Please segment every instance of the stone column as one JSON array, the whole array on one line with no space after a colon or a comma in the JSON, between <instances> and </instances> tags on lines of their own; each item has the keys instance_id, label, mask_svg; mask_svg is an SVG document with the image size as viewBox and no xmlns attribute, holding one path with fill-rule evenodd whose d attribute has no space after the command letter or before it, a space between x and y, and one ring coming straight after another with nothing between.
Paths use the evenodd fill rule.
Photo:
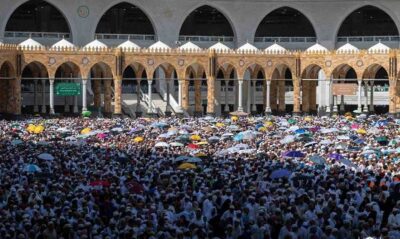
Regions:
<instances>
[{"instance_id":1,"label":"stone column","mask_svg":"<svg viewBox=\"0 0 400 239\"><path fill-rule=\"evenodd\" d=\"M211 75L213 76L209 76L207 80L207 114L211 115L215 115L215 76Z\"/></svg>"},{"instance_id":2,"label":"stone column","mask_svg":"<svg viewBox=\"0 0 400 239\"><path fill-rule=\"evenodd\" d=\"M278 81L279 93L278 97L279 101L278 110L280 112L284 112L286 110L285 99L285 83L284 79L279 79Z\"/></svg>"},{"instance_id":3,"label":"stone column","mask_svg":"<svg viewBox=\"0 0 400 239\"><path fill-rule=\"evenodd\" d=\"M326 81L326 88L324 89L327 89L326 94L326 112L329 113L331 112L331 94L332 94L331 92L332 80L328 80L330 81Z\"/></svg>"},{"instance_id":4,"label":"stone column","mask_svg":"<svg viewBox=\"0 0 400 239\"><path fill-rule=\"evenodd\" d=\"M46 112L46 94L45 96L46 92L45 94L46 86L46 80L44 79L41 80L42 86L42 106L41 113L45 114Z\"/></svg>"},{"instance_id":5,"label":"stone column","mask_svg":"<svg viewBox=\"0 0 400 239\"><path fill-rule=\"evenodd\" d=\"M94 96L94 107L98 108L101 107L101 80L97 79L96 80L92 80Z\"/></svg>"},{"instance_id":6,"label":"stone column","mask_svg":"<svg viewBox=\"0 0 400 239\"><path fill-rule=\"evenodd\" d=\"M195 79L194 82L195 106L195 114L197 115L201 115L203 111L201 99L201 82L202 84L201 80L197 79Z\"/></svg>"},{"instance_id":7,"label":"stone column","mask_svg":"<svg viewBox=\"0 0 400 239\"><path fill-rule=\"evenodd\" d=\"M272 80L271 78L270 85L270 107L272 112L278 110L278 90L279 92L278 85L277 87L278 81L276 80Z\"/></svg>"},{"instance_id":8,"label":"stone column","mask_svg":"<svg viewBox=\"0 0 400 239\"><path fill-rule=\"evenodd\" d=\"M364 113L368 113L368 102L369 104L368 97L368 81L365 81L364 90L365 102L363 110Z\"/></svg>"},{"instance_id":9,"label":"stone column","mask_svg":"<svg viewBox=\"0 0 400 239\"><path fill-rule=\"evenodd\" d=\"M297 78L293 78L293 84L294 90L293 95L294 99L293 113L296 114L300 114L301 112L300 107L301 91L300 93L301 85L301 79L296 77Z\"/></svg>"},{"instance_id":10,"label":"stone column","mask_svg":"<svg viewBox=\"0 0 400 239\"><path fill-rule=\"evenodd\" d=\"M316 95L317 87L317 81L310 81L309 84L309 106L310 112L317 112L317 93Z\"/></svg>"},{"instance_id":11,"label":"stone column","mask_svg":"<svg viewBox=\"0 0 400 239\"><path fill-rule=\"evenodd\" d=\"M229 112L228 96L229 81L227 80L225 80L225 92L224 92L225 94L224 97L225 95L224 99L225 97L224 101L225 99L224 110L225 112Z\"/></svg>"},{"instance_id":12,"label":"stone column","mask_svg":"<svg viewBox=\"0 0 400 239\"><path fill-rule=\"evenodd\" d=\"M215 113L218 116L222 115L221 114L221 81L216 79L215 82Z\"/></svg>"},{"instance_id":13,"label":"stone column","mask_svg":"<svg viewBox=\"0 0 400 239\"><path fill-rule=\"evenodd\" d=\"M395 111L397 111L396 107L397 107L396 103L397 99L397 91L396 93L397 85L397 79L393 77L390 77L389 80L389 114L394 115L398 112Z\"/></svg>"},{"instance_id":14,"label":"stone column","mask_svg":"<svg viewBox=\"0 0 400 239\"><path fill-rule=\"evenodd\" d=\"M257 86L256 88L257 81L253 81L253 86L252 91L249 97L251 97L252 101L251 108L252 106L251 111L254 113L256 113L257 109L256 104L257 103L256 100Z\"/></svg>"},{"instance_id":15,"label":"stone column","mask_svg":"<svg viewBox=\"0 0 400 239\"><path fill-rule=\"evenodd\" d=\"M122 76L115 76L114 81L114 114L119 115L123 114L122 113L122 103L121 99L122 95Z\"/></svg>"},{"instance_id":16,"label":"stone column","mask_svg":"<svg viewBox=\"0 0 400 239\"><path fill-rule=\"evenodd\" d=\"M112 80L106 79L108 80L104 80L104 111L105 113L110 114L112 113L112 102L111 104L112 98Z\"/></svg>"},{"instance_id":17,"label":"stone column","mask_svg":"<svg viewBox=\"0 0 400 239\"><path fill-rule=\"evenodd\" d=\"M302 84L302 112L305 113L309 113L310 109L310 101L309 103L310 95L310 89L309 85L310 81L303 81Z\"/></svg>"},{"instance_id":18,"label":"stone column","mask_svg":"<svg viewBox=\"0 0 400 239\"><path fill-rule=\"evenodd\" d=\"M238 109L236 110L240 111L243 111L243 79L239 79L238 82L238 88L239 86L238 93Z\"/></svg>"},{"instance_id":19,"label":"stone column","mask_svg":"<svg viewBox=\"0 0 400 239\"><path fill-rule=\"evenodd\" d=\"M148 81L148 113L152 114L153 113L152 104L152 84L153 80L151 79L146 80Z\"/></svg>"},{"instance_id":20,"label":"stone column","mask_svg":"<svg viewBox=\"0 0 400 239\"><path fill-rule=\"evenodd\" d=\"M12 98L11 103L11 111L8 113L12 113L16 115L20 115L21 113L21 77L17 77L17 78L8 81L11 81L11 89L10 89L12 93L11 98Z\"/></svg>"},{"instance_id":21,"label":"stone column","mask_svg":"<svg viewBox=\"0 0 400 239\"><path fill-rule=\"evenodd\" d=\"M247 113L250 113L251 111L251 100L253 98L249 95L251 95L251 81L250 79L246 82L248 82L247 85L247 96L245 97L246 99L246 109Z\"/></svg>"},{"instance_id":22,"label":"stone column","mask_svg":"<svg viewBox=\"0 0 400 239\"><path fill-rule=\"evenodd\" d=\"M136 89L137 102L135 115L137 116L135 117L140 117L142 116L141 105L141 79L137 79L136 82L137 82Z\"/></svg>"},{"instance_id":23,"label":"stone column","mask_svg":"<svg viewBox=\"0 0 400 239\"><path fill-rule=\"evenodd\" d=\"M87 79L82 79L82 111L87 111Z\"/></svg>"},{"instance_id":24,"label":"stone column","mask_svg":"<svg viewBox=\"0 0 400 239\"><path fill-rule=\"evenodd\" d=\"M362 93L362 80L358 80L358 107L357 109L358 113L361 113L362 111L361 99Z\"/></svg>"},{"instance_id":25,"label":"stone column","mask_svg":"<svg viewBox=\"0 0 400 239\"><path fill-rule=\"evenodd\" d=\"M34 110L33 108L34 112L35 113L39 112L39 109L37 99L38 81L37 83L38 80L36 78L34 81Z\"/></svg>"},{"instance_id":26,"label":"stone column","mask_svg":"<svg viewBox=\"0 0 400 239\"><path fill-rule=\"evenodd\" d=\"M339 96L341 97L340 108L338 109L342 112L346 111L345 110L344 97L344 95Z\"/></svg>"},{"instance_id":27,"label":"stone column","mask_svg":"<svg viewBox=\"0 0 400 239\"><path fill-rule=\"evenodd\" d=\"M50 93L49 95L50 101L50 114L55 114L54 107L54 79L51 79L49 80L50 84L50 91L49 89Z\"/></svg>"},{"instance_id":28,"label":"stone column","mask_svg":"<svg viewBox=\"0 0 400 239\"><path fill-rule=\"evenodd\" d=\"M171 112L170 107L171 109L170 102L170 79L165 79L166 81L167 93L166 98L167 96L166 100L166 104L165 115L169 117L170 115L171 117Z\"/></svg>"},{"instance_id":29,"label":"stone column","mask_svg":"<svg viewBox=\"0 0 400 239\"><path fill-rule=\"evenodd\" d=\"M183 87L183 83L185 83L181 80L178 80L178 104L180 108L182 108L183 96L183 91L182 93Z\"/></svg>"},{"instance_id":30,"label":"stone column","mask_svg":"<svg viewBox=\"0 0 400 239\"><path fill-rule=\"evenodd\" d=\"M373 90L374 85L374 81L370 81L370 101L369 110L370 112L374 112L374 97L373 99L374 93L374 88Z\"/></svg>"},{"instance_id":31,"label":"stone column","mask_svg":"<svg viewBox=\"0 0 400 239\"><path fill-rule=\"evenodd\" d=\"M190 110L189 109L189 80L185 80L185 79L183 80L179 80L179 83L182 84L182 90L181 94L182 94L181 98L182 104L182 108L186 111Z\"/></svg>"},{"instance_id":32,"label":"stone column","mask_svg":"<svg viewBox=\"0 0 400 239\"><path fill-rule=\"evenodd\" d=\"M270 96L270 90L271 80L267 80L266 83L266 106L265 113L267 114L271 114Z\"/></svg>"}]
</instances>

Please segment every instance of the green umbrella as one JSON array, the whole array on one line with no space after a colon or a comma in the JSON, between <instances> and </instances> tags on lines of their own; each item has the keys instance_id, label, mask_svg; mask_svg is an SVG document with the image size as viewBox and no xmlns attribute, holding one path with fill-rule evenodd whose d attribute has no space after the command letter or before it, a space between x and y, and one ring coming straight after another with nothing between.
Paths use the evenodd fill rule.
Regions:
<instances>
[{"instance_id":1,"label":"green umbrella","mask_svg":"<svg viewBox=\"0 0 400 239\"><path fill-rule=\"evenodd\" d=\"M387 142L388 141L387 137L383 136L376 138L377 142Z\"/></svg>"},{"instance_id":2,"label":"green umbrella","mask_svg":"<svg viewBox=\"0 0 400 239\"><path fill-rule=\"evenodd\" d=\"M90 117L91 115L91 111L83 111L82 114L83 117Z\"/></svg>"},{"instance_id":3,"label":"green umbrella","mask_svg":"<svg viewBox=\"0 0 400 239\"><path fill-rule=\"evenodd\" d=\"M288 123L291 124L295 124L298 122L296 120L291 118L291 119L288 120Z\"/></svg>"}]
</instances>

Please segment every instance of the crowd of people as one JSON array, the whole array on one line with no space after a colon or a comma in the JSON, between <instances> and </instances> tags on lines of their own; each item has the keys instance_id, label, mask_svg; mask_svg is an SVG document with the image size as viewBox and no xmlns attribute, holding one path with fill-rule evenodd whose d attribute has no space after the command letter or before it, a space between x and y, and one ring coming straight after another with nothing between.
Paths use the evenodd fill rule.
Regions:
<instances>
[{"instance_id":1,"label":"crowd of people","mask_svg":"<svg viewBox=\"0 0 400 239\"><path fill-rule=\"evenodd\" d=\"M400 238L400 176L399 167L400 151L399 122L391 118L376 116L347 116L333 117L291 117L246 117L216 118L212 117L147 119L61 118L49 119L34 117L16 121L0 121L0 239L16 239L141 238L165 239L174 238L281 239Z\"/></svg>"}]
</instances>

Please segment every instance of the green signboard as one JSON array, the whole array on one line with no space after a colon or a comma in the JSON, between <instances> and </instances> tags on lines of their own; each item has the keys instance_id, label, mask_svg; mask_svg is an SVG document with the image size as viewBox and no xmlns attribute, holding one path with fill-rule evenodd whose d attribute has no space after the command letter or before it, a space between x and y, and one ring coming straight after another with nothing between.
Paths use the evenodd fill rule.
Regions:
<instances>
[{"instance_id":1,"label":"green signboard","mask_svg":"<svg viewBox=\"0 0 400 239\"><path fill-rule=\"evenodd\" d=\"M81 88L79 83L58 83L55 88L56 94L56 95L61 96L73 96L80 95L81 93Z\"/></svg>"}]
</instances>

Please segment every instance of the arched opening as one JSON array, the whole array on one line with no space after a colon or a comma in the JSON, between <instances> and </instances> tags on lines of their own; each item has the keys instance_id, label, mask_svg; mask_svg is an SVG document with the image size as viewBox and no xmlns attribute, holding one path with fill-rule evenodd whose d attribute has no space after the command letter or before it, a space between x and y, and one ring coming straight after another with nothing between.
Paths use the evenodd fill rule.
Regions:
<instances>
[{"instance_id":1,"label":"arched opening","mask_svg":"<svg viewBox=\"0 0 400 239\"><path fill-rule=\"evenodd\" d=\"M270 106L272 113L277 114L284 114L290 111L293 107L293 103L289 102L286 102L286 94L290 94L290 90L293 91L292 73L289 67L285 63L277 66L274 70L271 78L270 93Z\"/></svg>"},{"instance_id":2,"label":"arched opening","mask_svg":"<svg viewBox=\"0 0 400 239\"><path fill-rule=\"evenodd\" d=\"M227 63L217 67L217 80L221 82L221 93L218 100L221 104L221 111L224 115L228 115L230 111L231 112L235 111L238 106L238 88L237 73L235 68L231 64Z\"/></svg>"},{"instance_id":3,"label":"arched opening","mask_svg":"<svg viewBox=\"0 0 400 239\"><path fill-rule=\"evenodd\" d=\"M305 68L302 74L301 89L302 92L301 97L301 104L302 112L308 114L316 114L319 110L319 106L321 106L322 97L321 96L326 94L321 94L321 89L322 85L320 82L324 77L324 73L321 67L313 64ZM329 92L328 90L324 92ZM320 94L316 94L319 92ZM324 89L327 90L329 89Z\"/></svg>"},{"instance_id":4,"label":"arched opening","mask_svg":"<svg viewBox=\"0 0 400 239\"><path fill-rule=\"evenodd\" d=\"M58 67L55 74L54 91L54 111L59 113L70 114L72 113L77 114L79 110L78 111L78 106L80 99L78 96L82 94L82 92L79 93L79 95L71 94L67 93L67 94L62 93L57 89L63 85L65 86L68 85L68 86L75 85L80 88L81 86L81 74L80 69L78 65L72 62L65 62Z\"/></svg>"},{"instance_id":5,"label":"arched opening","mask_svg":"<svg viewBox=\"0 0 400 239\"><path fill-rule=\"evenodd\" d=\"M12 104L16 101L14 91L15 93L15 72L13 67L11 63L7 61L1 65L0 70L0 114L5 113L14 113L12 112L16 110L12 108L17 106Z\"/></svg>"},{"instance_id":6,"label":"arched opening","mask_svg":"<svg viewBox=\"0 0 400 239\"><path fill-rule=\"evenodd\" d=\"M175 99L174 95L175 87L175 80L177 80L177 74L176 70L174 66L168 63L164 63L157 66L153 74L153 77L155 84L153 89L159 94L154 94L152 98L156 105L160 105L159 110L165 113L166 116L173 114L171 113L176 113L178 103ZM162 101L166 103L166 105L155 102L156 101L160 102Z\"/></svg>"},{"instance_id":7,"label":"arched opening","mask_svg":"<svg viewBox=\"0 0 400 239\"><path fill-rule=\"evenodd\" d=\"M250 113L255 114L259 114L263 113L264 102L265 102L264 96L265 88L264 90L265 84L265 73L262 67L257 64L253 64L247 68L244 75L243 96L244 96L243 103L244 111Z\"/></svg>"},{"instance_id":8,"label":"arched opening","mask_svg":"<svg viewBox=\"0 0 400 239\"><path fill-rule=\"evenodd\" d=\"M341 64L334 69L332 73L333 77L333 84L340 84L346 87L345 88L356 87L357 83L357 78L358 80L357 74L353 67L347 64ZM357 101L353 101L356 95L350 95L336 94L333 91L333 104L334 102L333 110L336 111L338 110L340 113L351 112L357 110Z\"/></svg>"},{"instance_id":9,"label":"arched opening","mask_svg":"<svg viewBox=\"0 0 400 239\"><path fill-rule=\"evenodd\" d=\"M388 113L389 109L389 79L387 70L382 66L378 64L373 64L366 69L363 74L364 94L365 100L366 102L364 107L368 107L368 111L378 114L383 114Z\"/></svg>"},{"instance_id":10,"label":"arched opening","mask_svg":"<svg viewBox=\"0 0 400 239\"><path fill-rule=\"evenodd\" d=\"M360 8L354 11L348 16L344 20L339 29L337 36L338 36L337 41L340 42L375 42L382 41L386 42L399 41L399 34L398 29L395 23L391 17L385 12L377 7L368 5Z\"/></svg>"},{"instance_id":11,"label":"arched opening","mask_svg":"<svg viewBox=\"0 0 400 239\"><path fill-rule=\"evenodd\" d=\"M204 5L196 9L187 16L180 30L179 40L184 42L188 41L197 42L234 42L234 32L232 27L230 23L226 17L222 13L216 9L208 5Z\"/></svg>"},{"instance_id":12,"label":"arched opening","mask_svg":"<svg viewBox=\"0 0 400 239\"><path fill-rule=\"evenodd\" d=\"M43 38L54 39L71 38L70 28L67 20L63 14L56 7L44 0L30 0L21 5L13 12L6 25L5 33L5 37L10 38L23 38L25 39L29 37L36 38Z\"/></svg>"},{"instance_id":13,"label":"arched opening","mask_svg":"<svg viewBox=\"0 0 400 239\"><path fill-rule=\"evenodd\" d=\"M96 37L99 39L114 40L123 39L127 39L129 38L134 40L155 41L155 31L152 23L149 18L145 13L145 12L138 7L132 4L126 2L122 2L112 7L104 13L99 22L96 29Z\"/></svg>"},{"instance_id":14,"label":"arched opening","mask_svg":"<svg viewBox=\"0 0 400 239\"><path fill-rule=\"evenodd\" d=\"M184 106L186 106L192 114L197 115L201 115L206 114L207 106L207 81L204 67L201 65L196 63L189 66L186 70L186 77L189 81L185 81L186 86L183 87L184 94L185 96L181 98L186 102L182 102Z\"/></svg>"},{"instance_id":15,"label":"arched opening","mask_svg":"<svg viewBox=\"0 0 400 239\"><path fill-rule=\"evenodd\" d=\"M25 66L22 72L21 83L22 105L22 113L38 113L39 111L44 114L44 113L48 112L47 106L49 90L48 73L46 68L42 63L34 61ZM40 102L40 107L38 106Z\"/></svg>"},{"instance_id":16,"label":"arched opening","mask_svg":"<svg viewBox=\"0 0 400 239\"><path fill-rule=\"evenodd\" d=\"M316 35L313 26L307 17L303 14L297 10L289 7L282 7L275 10L270 13L262 20L257 29L255 35L255 42L316 42Z\"/></svg>"},{"instance_id":17,"label":"arched opening","mask_svg":"<svg viewBox=\"0 0 400 239\"><path fill-rule=\"evenodd\" d=\"M113 87L113 77L111 69L106 63L100 62L92 66L90 70L89 83L89 87L88 87L90 95L92 95L93 99L89 105L88 109L101 117L103 113L104 115L109 116L113 113L112 107L112 103L113 95L112 91Z\"/></svg>"},{"instance_id":18,"label":"arched opening","mask_svg":"<svg viewBox=\"0 0 400 239\"><path fill-rule=\"evenodd\" d=\"M143 114L142 110L147 106L142 105L142 96L146 93L148 93L148 84L146 71L143 66L139 63L135 63L128 65L125 69L123 73L122 86L122 98L128 100L124 102L129 108L134 110L128 110L131 112L135 111L135 117L139 117Z\"/></svg>"}]
</instances>

